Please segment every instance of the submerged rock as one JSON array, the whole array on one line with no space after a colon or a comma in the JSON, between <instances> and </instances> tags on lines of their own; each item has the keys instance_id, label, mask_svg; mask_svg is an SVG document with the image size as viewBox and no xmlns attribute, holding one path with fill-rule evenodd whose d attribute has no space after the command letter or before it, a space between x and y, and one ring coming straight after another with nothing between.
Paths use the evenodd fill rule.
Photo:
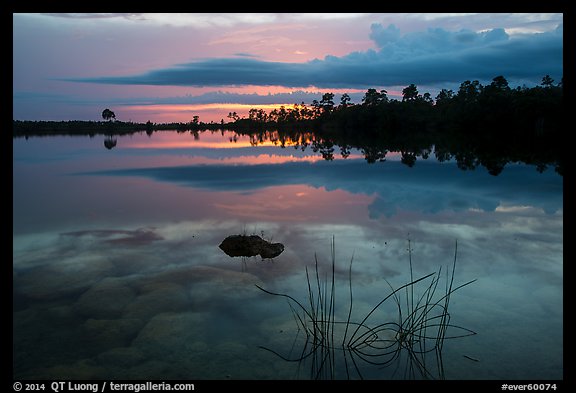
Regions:
<instances>
[{"instance_id":1,"label":"submerged rock","mask_svg":"<svg viewBox=\"0 0 576 393\"><path fill-rule=\"evenodd\" d=\"M226 254L232 257L236 257L240 256L245 257L250 257L259 255L263 258L273 258L281 254L284 249L284 245L281 243L271 243L256 235L232 235L225 238L219 246Z\"/></svg>"}]
</instances>

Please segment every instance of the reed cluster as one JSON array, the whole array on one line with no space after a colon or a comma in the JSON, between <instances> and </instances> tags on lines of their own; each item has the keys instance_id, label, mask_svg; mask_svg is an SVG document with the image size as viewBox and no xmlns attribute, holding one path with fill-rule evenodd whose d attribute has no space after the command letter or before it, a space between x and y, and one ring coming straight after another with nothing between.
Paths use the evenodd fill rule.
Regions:
<instances>
[{"instance_id":1,"label":"reed cluster","mask_svg":"<svg viewBox=\"0 0 576 393\"><path fill-rule=\"evenodd\" d=\"M261 348L274 353L286 361L297 362L308 370L310 379L363 379L363 368L368 365L381 368L393 367L392 375L396 378L409 379L445 379L442 351L446 340L460 338L476 334L473 330L452 324L449 309L452 293L476 281L472 280L459 285L454 284L458 247L456 241L453 260L444 274L441 267L435 272L416 278L413 271L411 241L408 239L408 253L410 276L408 283L395 288L387 281L389 292L361 318L356 319L353 312L354 304L352 272L353 256L350 260L348 272L348 312L345 320L338 320L335 316L336 307L335 246L333 237L331 248L331 271L321 279L316 255L313 272L306 267L307 299L303 302L288 294L272 292L256 285L261 290L271 295L286 298L297 327L296 344L299 335L303 332L302 349L293 357L294 344L288 356L266 347ZM392 303L394 314L381 312L384 304ZM439 285L445 277L445 285Z\"/></svg>"}]
</instances>

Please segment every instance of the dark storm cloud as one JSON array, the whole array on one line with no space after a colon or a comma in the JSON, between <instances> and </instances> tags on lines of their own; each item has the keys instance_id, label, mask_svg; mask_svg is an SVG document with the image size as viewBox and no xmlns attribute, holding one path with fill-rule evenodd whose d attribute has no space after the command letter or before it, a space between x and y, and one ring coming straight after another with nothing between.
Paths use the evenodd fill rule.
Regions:
<instances>
[{"instance_id":1,"label":"dark storm cloud","mask_svg":"<svg viewBox=\"0 0 576 393\"><path fill-rule=\"evenodd\" d=\"M371 26L371 37L380 49L351 53L342 57L331 56L302 63L269 62L247 57L210 59L181 64L136 75L65 79L69 81L125 85L206 86L247 85L299 87L309 86L343 88L400 85L411 83L428 84L451 82L455 83L470 79L489 80L501 74L511 81L517 80L539 82L544 75L548 74L559 80L563 73L563 36L562 25L552 32L510 36L502 29L494 29L482 32L463 30L452 32L439 28L402 35L393 24L385 28L378 23Z\"/></svg>"},{"instance_id":2,"label":"dark storm cloud","mask_svg":"<svg viewBox=\"0 0 576 393\"><path fill-rule=\"evenodd\" d=\"M261 57L261 56L248 53L240 52L233 54L238 57L253 58L257 58Z\"/></svg>"},{"instance_id":3,"label":"dark storm cloud","mask_svg":"<svg viewBox=\"0 0 576 393\"><path fill-rule=\"evenodd\" d=\"M85 97L77 95L70 95L55 93L17 92L13 92L13 102L23 101L36 103L40 104L47 101L54 103L64 103L70 105L88 105L97 104L108 105L112 104L117 105L147 105L170 104L192 104L231 103L240 103L254 105L259 105L285 103L293 104L303 102L310 103L313 99L321 99L322 93L315 91L307 91L298 90L290 92L284 93L265 94L265 95L254 93L236 93L221 91L209 92L197 95L189 95L165 97L147 97L111 98ZM353 102L361 102L364 93L349 93Z\"/></svg>"}]
</instances>

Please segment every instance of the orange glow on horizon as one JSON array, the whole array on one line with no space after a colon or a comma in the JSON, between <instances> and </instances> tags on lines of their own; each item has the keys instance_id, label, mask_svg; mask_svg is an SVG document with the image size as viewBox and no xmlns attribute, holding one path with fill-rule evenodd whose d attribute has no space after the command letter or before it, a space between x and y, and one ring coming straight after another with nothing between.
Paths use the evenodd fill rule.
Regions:
<instances>
[{"instance_id":1,"label":"orange glow on horizon","mask_svg":"<svg viewBox=\"0 0 576 393\"><path fill-rule=\"evenodd\" d=\"M206 123L214 122L218 123L222 121L227 122L232 120L227 116L231 112L236 112L239 117L248 117L248 113L250 109L261 109L267 112L278 109L282 106L287 108L293 106L293 103L261 104L219 103L210 103L206 104L162 104L140 105L133 105L125 106L125 112L132 112L131 119L140 122L144 122L149 121L143 119L154 119L153 123L190 122L194 116L199 116L199 121Z\"/></svg>"},{"instance_id":2,"label":"orange glow on horizon","mask_svg":"<svg viewBox=\"0 0 576 393\"><path fill-rule=\"evenodd\" d=\"M248 110L252 108L268 110L278 109L282 106L288 107L294 104L281 103L279 104L251 104L229 103L209 103L207 104L163 104L141 105L128 106L127 108L137 111L159 111L157 110L176 112L182 112L203 111L215 109L228 110L234 110L238 109L243 110Z\"/></svg>"},{"instance_id":3,"label":"orange glow on horizon","mask_svg":"<svg viewBox=\"0 0 576 393\"><path fill-rule=\"evenodd\" d=\"M243 96L236 96L236 94L245 95L250 98L255 95L262 98L273 100L275 94L294 94L294 100L284 97L287 102L260 104L245 104L237 102L220 103L156 104L152 102L148 104L128 105L123 106L122 117L131 121L142 122L151 121L155 123L188 122L192 120L193 116L199 116L200 121L207 123L213 122L218 123L222 121L229 122L228 113L235 112L241 117L248 117L248 111L253 108L269 112L274 109L278 109L282 106L287 108L301 104L302 99L298 99L298 92L305 92L312 95L316 95L316 100L321 100L323 94L329 92L335 94L334 102L339 103L339 95L346 93L363 93L368 89L340 88L319 88L315 86L310 86L299 88L295 88L280 86L261 86L249 85L247 86L224 86L222 90L216 91L223 94L222 98L226 98L225 93L232 93L231 100L241 100ZM194 96L215 92L213 88L187 88L182 94ZM158 95L164 97L174 96L164 91ZM401 97L401 92L389 91L388 96L398 93ZM304 104L310 107L311 101ZM359 105L360 102L353 102Z\"/></svg>"}]
</instances>

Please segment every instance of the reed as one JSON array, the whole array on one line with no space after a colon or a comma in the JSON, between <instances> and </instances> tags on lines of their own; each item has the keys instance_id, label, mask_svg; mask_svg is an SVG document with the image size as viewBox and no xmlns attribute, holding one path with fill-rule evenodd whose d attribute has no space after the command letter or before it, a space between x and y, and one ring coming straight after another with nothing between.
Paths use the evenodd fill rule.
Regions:
<instances>
[{"instance_id":1,"label":"reed","mask_svg":"<svg viewBox=\"0 0 576 393\"><path fill-rule=\"evenodd\" d=\"M456 291L474 282L475 279L460 285L454 284L457 260L458 244L456 240L453 261L443 276L442 267L434 272L415 279L413 270L411 241L408 239L409 281L405 284L395 288L386 280L390 292L360 319L354 319L354 305L352 267L354 256L350 259L348 273L348 312L345 320L336 320L335 242L333 236L331 246L331 271L321 278L316 255L313 273L306 266L307 300L301 301L287 294L273 292L256 285L262 292L287 299L298 330L290 352L287 357L267 347L259 347L275 354L284 360L309 366L309 379L363 379L363 371L366 366L382 368L393 367L392 377L406 379L445 379L442 355L445 340L460 338L476 334L472 330L450 323L449 307L451 295ZM292 353L301 332L305 335L301 351L293 357ZM382 311L383 305L391 302L395 311L392 319ZM443 290L439 290L442 277L446 280Z\"/></svg>"}]
</instances>

